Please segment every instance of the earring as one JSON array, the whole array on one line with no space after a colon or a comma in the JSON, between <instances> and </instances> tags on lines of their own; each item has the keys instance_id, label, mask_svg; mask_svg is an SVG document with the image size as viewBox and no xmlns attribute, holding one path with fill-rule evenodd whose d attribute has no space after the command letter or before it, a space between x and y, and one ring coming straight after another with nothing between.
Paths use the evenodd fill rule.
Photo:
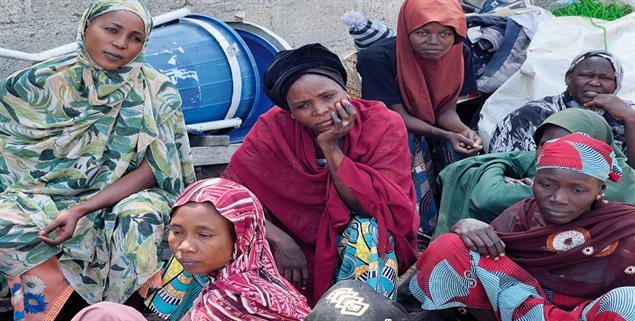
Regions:
<instances>
[{"instance_id":1,"label":"earring","mask_svg":"<svg viewBox=\"0 0 635 321\"><path fill-rule=\"evenodd\" d=\"M602 199L605 195L604 193L601 194L596 197L596 200L598 200Z\"/></svg>"},{"instance_id":2,"label":"earring","mask_svg":"<svg viewBox=\"0 0 635 321\"><path fill-rule=\"evenodd\" d=\"M294 114L291 114L291 118L293 119L297 119L296 118Z\"/></svg>"}]
</instances>

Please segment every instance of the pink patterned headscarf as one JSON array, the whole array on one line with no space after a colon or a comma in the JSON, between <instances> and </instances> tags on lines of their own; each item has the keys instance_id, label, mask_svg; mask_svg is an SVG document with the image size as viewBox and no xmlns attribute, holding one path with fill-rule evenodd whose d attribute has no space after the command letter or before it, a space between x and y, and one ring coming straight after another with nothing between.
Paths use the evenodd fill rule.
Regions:
<instances>
[{"instance_id":1,"label":"pink patterned headscarf","mask_svg":"<svg viewBox=\"0 0 635 321\"><path fill-rule=\"evenodd\" d=\"M91 305L81 310L78 314L73 317L72 321L93 321L97 320L102 321L147 321L147 319L138 311L131 307L116 303L104 301L96 304Z\"/></svg>"},{"instance_id":2,"label":"pink patterned headscarf","mask_svg":"<svg viewBox=\"0 0 635 321\"><path fill-rule=\"evenodd\" d=\"M194 304L190 314L191 321L232 320L303 320L310 311L305 298L285 279L278 272L269 246L265 238L265 220L262 206L254 194L241 185L226 179L215 178L195 182L181 194L174 205L173 209L190 202L211 202L222 216L233 223L236 235L232 259L226 266L210 275L210 281Z\"/></svg>"}]
</instances>

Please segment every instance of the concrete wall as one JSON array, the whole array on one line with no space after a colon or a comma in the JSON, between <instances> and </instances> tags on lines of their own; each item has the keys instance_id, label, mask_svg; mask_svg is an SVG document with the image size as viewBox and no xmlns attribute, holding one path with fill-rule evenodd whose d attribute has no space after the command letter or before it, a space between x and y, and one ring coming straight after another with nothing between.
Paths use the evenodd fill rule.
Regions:
<instances>
[{"instance_id":1,"label":"concrete wall","mask_svg":"<svg viewBox=\"0 0 635 321\"><path fill-rule=\"evenodd\" d=\"M340 19L341 15L348 10L362 11L367 17L381 20L391 26L395 25L398 10L403 0L241 0L229 1L207 0L147 0L152 14L157 15L186 6L194 12L214 16L226 21L233 19L235 12L242 10L246 13L245 19L269 28L287 40L293 47L311 42L320 42L341 55L353 49L353 43ZM0 47L35 53L69 43L74 41L76 29L80 16L91 0L0 0ZM24 62L0 58L0 77L4 77L30 64Z\"/></svg>"}]
</instances>

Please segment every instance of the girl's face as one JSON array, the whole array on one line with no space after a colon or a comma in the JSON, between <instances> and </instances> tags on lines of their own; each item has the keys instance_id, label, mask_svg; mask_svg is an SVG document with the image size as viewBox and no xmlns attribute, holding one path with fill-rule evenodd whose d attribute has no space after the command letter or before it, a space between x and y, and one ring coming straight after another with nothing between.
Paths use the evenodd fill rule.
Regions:
<instances>
[{"instance_id":1,"label":"girl's face","mask_svg":"<svg viewBox=\"0 0 635 321\"><path fill-rule=\"evenodd\" d=\"M234 231L233 224L222 216L210 202L199 203L189 202L176 209L170 222L168 241L173 253L186 271L193 274L209 274L222 268L231 260L234 247Z\"/></svg>"},{"instance_id":2,"label":"girl's face","mask_svg":"<svg viewBox=\"0 0 635 321\"><path fill-rule=\"evenodd\" d=\"M88 22L85 32L85 47L92 60L99 66L105 70L114 70L124 66L136 58L143 48L146 39L145 26L141 18L134 13L122 10L118 10L103 14Z\"/></svg>"},{"instance_id":3,"label":"girl's face","mask_svg":"<svg viewBox=\"0 0 635 321\"><path fill-rule=\"evenodd\" d=\"M439 59L447 53L454 44L455 40L455 36L454 29L436 22L430 22L415 30L409 34L409 38L411 49L424 59L435 60Z\"/></svg>"}]
</instances>

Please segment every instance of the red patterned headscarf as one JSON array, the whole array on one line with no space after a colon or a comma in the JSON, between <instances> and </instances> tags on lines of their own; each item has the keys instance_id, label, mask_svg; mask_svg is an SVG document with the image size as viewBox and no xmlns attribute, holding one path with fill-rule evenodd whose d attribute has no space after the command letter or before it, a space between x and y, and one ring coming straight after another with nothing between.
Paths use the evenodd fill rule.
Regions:
<instances>
[{"instance_id":1,"label":"red patterned headscarf","mask_svg":"<svg viewBox=\"0 0 635 321\"><path fill-rule=\"evenodd\" d=\"M310 311L305 298L286 280L278 272L270 249L265 237L265 220L262 205L250 191L241 185L226 179L214 178L195 182L182 193L174 205L173 209L190 202L211 202L221 215L233 223L236 235L232 259L226 266L210 275L210 281L194 304L190 317L192 321L231 320L260 320L264 319L283 320L303 320Z\"/></svg>"},{"instance_id":2,"label":"red patterned headscarf","mask_svg":"<svg viewBox=\"0 0 635 321\"><path fill-rule=\"evenodd\" d=\"M602 181L609 179L616 182L620 179L622 173L615 156L613 149L606 143L588 136L582 133L573 133L557 139L549 141L539 148L536 166L536 171L548 168L558 168L571 170L594 177Z\"/></svg>"}]
</instances>

